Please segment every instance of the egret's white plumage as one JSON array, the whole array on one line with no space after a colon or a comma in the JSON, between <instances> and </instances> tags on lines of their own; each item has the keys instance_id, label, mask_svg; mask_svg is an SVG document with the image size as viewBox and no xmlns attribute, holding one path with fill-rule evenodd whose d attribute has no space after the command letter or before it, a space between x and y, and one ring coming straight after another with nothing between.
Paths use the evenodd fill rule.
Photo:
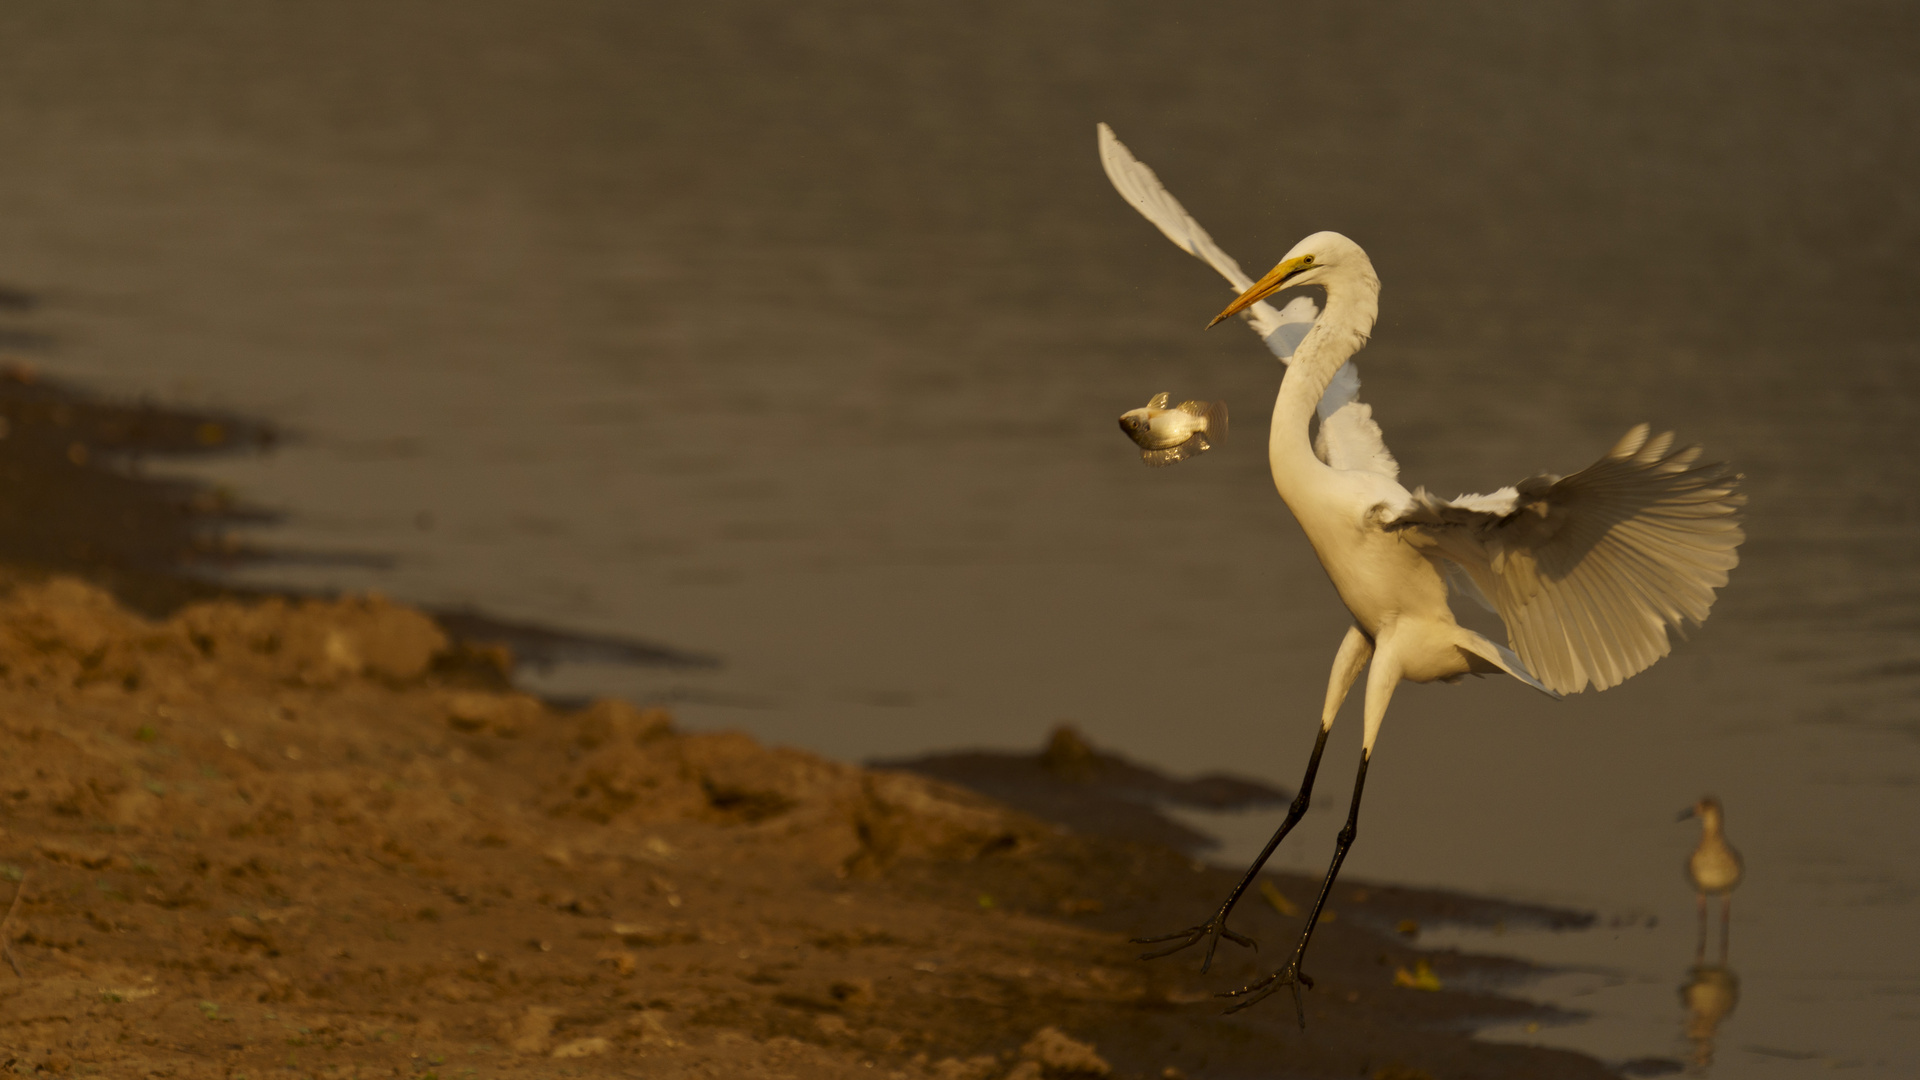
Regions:
<instances>
[{"instance_id":1,"label":"egret's white plumage","mask_svg":"<svg viewBox=\"0 0 1920 1080\"><path fill-rule=\"evenodd\" d=\"M1099 150L1105 172L1120 194L1177 246L1207 263L1224 277L1238 294L1253 286L1253 281L1164 187L1150 168L1133 156L1104 122L1098 125ZM1314 449L1321 460L1339 468L1367 468L1396 476L1398 468L1367 405L1358 400L1360 381L1357 368L1349 364L1330 382L1316 409L1320 423ZM1310 296L1299 295L1278 310L1263 300L1249 305L1242 314L1274 356L1287 363L1315 323L1320 311Z\"/></svg>"},{"instance_id":2,"label":"egret's white plumage","mask_svg":"<svg viewBox=\"0 0 1920 1080\"><path fill-rule=\"evenodd\" d=\"M1645 423L1632 428L1600 461L1568 477L1539 476L1489 495L1440 500L1419 488L1395 526L1405 529L1411 542L1426 546L1461 567L1506 623L1514 649L1546 686L1561 693L1609 689L1650 666L1670 651L1669 630L1705 621L1717 588L1725 585L1743 537L1736 513L1744 498L1734 490L1736 477L1722 465L1698 465L1699 448L1674 449L1671 433L1653 436Z\"/></svg>"},{"instance_id":3,"label":"egret's white plumage","mask_svg":"<svg viewBox=\"0 0 1920 1080\"><path fill-rule=\"evenodd\" d=\"M1378 317L1380 282L1366 253L1345 235L1320 231L1299 242L1266 276L1253 283L1102 124L1101 157L1117 188L1170 238L1226 276L1241 293L1213 322L1244 313L1272 346L1278 315L1264 300L1284 289L1316 285L1326 291L1325 307L1289 352L1269 431L1269 462L1275 487L1298 521L1354 621L1337 655L1324 702L1320 736L1297 802L1247 881L1303 812L1328 729L1362 667L1367 667L1362 762L1350 816L1321 893L1322 904L1356 829L1360 789L1391 695L1400 681L1451 681L1467 674L1502 671L1554 696L1618 685L1670 651L1668 633L1704 620L1742 541L1736 473L1638 425L1593 465L1567 477L1538 476L1488 495L1440 499L1421 489L1408 492L1369 407L1358 400L1359 378L1350 359L1366 344ZM1448 601L1450 577L1502 617L1509 644L1502 646L1457 623ZM1208 941L1208 959L1219 935L1241 940L1223 925L1239 889L1209 923L1161 940ZM1289 967L1242 991L1255 1000L1281 985L1299 983L1304 935Z\"/></svg>"},{"instance_id":4,"label":"egret's white plumage","mask_svg":"<svg viewBox=\"0 0 1920 1080\"><path fill-rule=\"evenodd\" d=\"M1104 122L1097 126L1100 156L1106 173L1118 192L1177 246L1210 265L1231 283L1236 293L1244 291L1254 283L1233 258L1220 249L1205 230L1164 187L1151 169L1132 155ZM1262 302L1250 306L1247 315L1248 321L1279 358L1289 356L1318 311L1309 298L1296 299L1284 312ZM1283 327L1295 328L1278 339L1273 338Z\"/></svg>"},{"instance_id":5,"label":"egret's white plumage","mask_svg":"<svg viewBox=\"0 0 1920 1080\"><path fill-rule=\"evenodd\" d=\"M1645 424L1631 430L1597 463L1568 477L1538 476L1492 494L1445 499L1404 489L1370 414L1327 435L1334 419L1359 406L1330 392L1370 334L1378 312L1379 281L1363 249L1338 233L1318 233L1300 242L1268 277L1245 291L1230 313L1282 288L1317 285L1327 289L1327 307L1295 352L1276 403L1268 453L1274 480L1376 653L1369 685L1367 744L1370 749L1385 705L1371 700L1397 680L1381 666L1399 667L1398 678L1429 682L1481 670L1476 658L1555 694L1611 688L1669 652L1668 630L1703 621L1741 543L1735 475L1722 465L1700 465L1698 449L1674 449L1671 434L1650 437ZM1511 650L1493 645L1455 622L1447 600L1446 563L1456 564L1504 620ZM1325 415L1318 452L1307 443L1309 420Z\"/></svg>"}]
</instances>

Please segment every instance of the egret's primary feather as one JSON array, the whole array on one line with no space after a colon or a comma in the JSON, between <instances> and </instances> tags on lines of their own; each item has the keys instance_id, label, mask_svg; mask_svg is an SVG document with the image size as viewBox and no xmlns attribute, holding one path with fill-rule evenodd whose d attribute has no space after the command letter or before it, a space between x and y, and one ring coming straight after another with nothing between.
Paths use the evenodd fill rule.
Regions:
<instances>
[{"instance_id":1,"label":"egret's primary feather","mask_svg":"<svg viewBox=\"0 0 1920 1080\"><path fill-rule=\"evenodd\" d=\"M1653 437L1644 423L1631 430L1600 461L1568 477L1538 476L1494 495L1442 500L1420 489L1394 526L1420 533L1467 572L1503 618L1513 649L1545 684L1561 693L1607 689L1642 671L1670 651L1669 631L1705 621L1717 590L1726 584L1744 536L1738 515L1745 497L1735 490L1739 476L1722 464L1700 464L1698 448L1673 449L1671 433Z\"/></svg>"},{"instance_id":2,"label":"egret's primary feather","mask_svg":"<svg viewBox=\"0 0 1920 1080\"><path fill-rule=\"evenodd\" d=\"M1164 186L1152 170L1133 156L1105 122L1098 125L1098 144L1104 170L1118 192L1173 243L1217 270L1239 292L1254 284L1234 259L1222 250ZM1318 406L1319 430L1313 447L1320 460L1337 469L1366 471L1393 478L1398 476L1398 464L1387 448L1370 406L1358 401L1359 377L1357 368L1349 362L1334 379ZM1263 300L1248 307L1248 322L1275 356L1288 361L1314 324L1320 311L1312 299L1302 294L1277 310Z\"/></svg>"},{"instance_id":3,"label":"egret's primary feather","mask_svg":"<svg viewBox=\"0 0 1920 1080\"><path fill-rule=\"evenodd\" d=\"M1175 245L1211 266L1228 281L1236 292L1243 291L1253 283L1236 262L1215 243L1207 232L1163 186L1154 172L1132 155L1105 123L1098 124L1099 153L1105 172L1118 192ZM1284 360L1291 355L1319 312L1311 298L1297 297L1281 310L1263 302L1251 306L1248 321L1274 354Z\"/></svg>"}]
</instances>

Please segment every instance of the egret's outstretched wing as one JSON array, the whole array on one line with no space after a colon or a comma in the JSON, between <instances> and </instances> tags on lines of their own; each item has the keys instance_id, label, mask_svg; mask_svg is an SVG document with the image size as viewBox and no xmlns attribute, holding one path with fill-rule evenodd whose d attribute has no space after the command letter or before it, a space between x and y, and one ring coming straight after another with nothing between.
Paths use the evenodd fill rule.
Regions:
<instances>
[{"instance_id":1,"label":"egret's outstretched wing","mask_svg":"<svg viewBox=\"0 0 1920 1080\"><path fill-rule=\"evenodd\" d=\"M1098 124L1098 145L1104 169L1118 192L1177 246L1214 267L1238 293L1254 284L1233 258L1225 253L1160 182L1151 169L1132 155L1105 122ZM1337 373L1318 406L1319 427L1314 444L1316 456L1334 469L1369 471L1397 479L1398 466L1368 405L1358 401L1359 379L1357 368L1350 362ZM1243 313L1271 352L1284 361L1290 358L1320 314L1312 298L1299 295L1277 310L1263 300L1252 305Z\"/></svg>"},{"instance_id":2,"label":"egret's outstretched wing","mask_svg":"<svg viewBox=\"0 0 1920 1080\"><path fill-rule=\"evenodd\" d=\"M1248 309L1247 315L1249 324L1260 337L1270 352L1283 361L1289 361L1298 346L1312 328L1320 313L1317 305L1310 296L1301 295L1293 298L1277 312L1263 300Z\"/></svg>"},{"instance_id":3,"label":"egret's outstretched wing","mask_svg":"<svg viewBox=\"0 0 1920 1080\"><path fill-rule=\"evenodd\" d=\"M1152 170L1132 155L1104 122L1097 125L1099 149L1103 167L1117 191L1179 248L1209 264L1229 282L1237 294L1254 283L1233 258L1224 252L1160 182ZM1246 314L1249 323L1278 358L1288 358L1320 312L1310 297L1297 297L1281 310L1262 301L1251 306Z\"/></svg>"},{"instance_id":4,"label":"egret's outstretched wing","mask_svg":"<svg viewBox=\"0 0 1920 1080\"><path fill-rule=\"evenodd\" d=\"M1705 621L1717 588L1725 585L1744 537L1738 517L1746 498L1736 490L1740 477L1723 464L1699 464L1699 447L1673 449L1672 433L1651 437L1644 423L1629 431L1600 461L1569 477L1536 477L1493 494L1440 500L1421 489L1413 494L1411 506L1389 525L1462 567L1503 618L1513 649L1545 686L1560 693L1610 689L1670 652L1668 629Z\"/></svg>"},{"instance_id":5,"label":"egret's outstretched wing","mask_svg":"<svg viewBox=\"0 0 1920 1080\"><path fill-rule=\"evenodd\" d=\"M1097 126L1100 156L1107 175L1119 193L1176 245L1206 262L1229 281L1237 292L1243 292L1254 283L1233 258L1218 247L1209 235L1165 188L1151 169L1135 158L1105 122Z\"/></svg>"},{"instance_id":6,"label":"egret's outstretched wing","mask_svg":"<svg viewBox=\"0 0 1920 1080\"><path fill-rule=\"evenodd\" d=\"M1336 372L1316 408L1319 423L1313 445L1316 456L1333 469L1366 471L1398 479L1398 463L1384 444L1383 433L1372 415L1371 406L1357 400L1360 382L1356 366L1350 361Z\"/></svg>"},{"instance_id":7,"label":"egret's outstretched wing","mask_svg":"<svg viewBox=\"0 0 1920 1080\"><path fill-rule=\"evenodd\" d=\"M1132 155L1105 123L1098 124L1099 149L1104 169L1118 192L1177 246L1212 266L1239 293L1253 283L1233 258L1225 253L1160 182L1151 169ZM1318 406L1319 429L1315 442L1315 454L1332 468L1370 471L1397 479L1398 467L1368 406L1358 401L1359 376L1351 362L1338 373ZM1246 309L1249 323L1274 355L1286 361L1316 321L1320 311L1311 298L1299 295L1278 311L1262 300Z\"/></svg>"}]
</instances>

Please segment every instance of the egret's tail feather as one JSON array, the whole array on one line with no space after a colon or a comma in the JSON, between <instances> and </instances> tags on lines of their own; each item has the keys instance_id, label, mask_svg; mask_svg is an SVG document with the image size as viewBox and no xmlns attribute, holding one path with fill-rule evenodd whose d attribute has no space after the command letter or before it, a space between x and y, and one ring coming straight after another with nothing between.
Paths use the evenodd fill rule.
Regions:
<instances>
[{"instance_id":1,"label":"egret's tail feather","mask_svg":"<svg viewBox=\"0 0 1920 1080\"><path fill-rule=\"evenodd\" d=\"M1559 700L1563 695L1549 688L1530 672L1516 653L1470 630L1455 626L1455 644L1460 648L1483 659L1506 673L1554 699Z\"/></svg>"}]
</instances>

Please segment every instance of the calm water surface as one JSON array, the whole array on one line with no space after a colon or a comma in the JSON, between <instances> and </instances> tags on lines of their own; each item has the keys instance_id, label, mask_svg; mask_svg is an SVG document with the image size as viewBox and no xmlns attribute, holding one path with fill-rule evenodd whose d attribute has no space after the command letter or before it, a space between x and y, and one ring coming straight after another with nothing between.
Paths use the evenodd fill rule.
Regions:
<instances>
[{"instance_id":1,"label":"calm water surface","mask_svg":"<svg viewBox=\"0 0 1920 1080\"><path fill-rule=\"evenodd\" d=\"M1338 228L1368 247L1385 282L1384 316L1361 366L1405 478L1450 493L1583 466L1638 420L1674 428L1745 469L1752 513L1743 562L1705 629L1624 688L1553 703L1510 681L1402 689L1382 738L1350 874L1495 892L1595 909L1603 927L1584 934L1427 935L1563 965L1527 992L1592 1015L1567 1028L1489 1032L1627 1058L1695 1059L1679 992L1693 965L1692 897L1679 869L1697 834L1673 814L1711 791L1747 861L1729 952L1740 1000L1715 1031L1713 1076L1913 1076L1920 1064L1920 474L1912 431L1919 416L1915 18L1897 6L1752 4L1713 15L1635 4L1409 9L1221 5L1205 20L1156 5L947 6L879 19L865 5L708 4L679 15L630 5L470 3L315 7L9 4L0 16L0 278L43 294L44 367L113 388L259 412L302 435L270 458L221 463L207 474L290 515L268 544L392 555L390 568L280 565L251 573L268 584L353 588L652 639L725 657L711 673L561 666L541 687L673 701L689 727L731 727L851 759L963 746L1029 746L1061 718L1125 753L1180 771L1225 767L1292 786L1305 755L1344 613L1265 475L1264 418L1281 370L1243 329L1199 330L1228 293L1111 193L1094 157L1094 122L1108 120L1233 253L1258 270L1312 229ZM1177 470L1144 470L1113 419L1158 390L1231 402L1235 439ZM1279 863L1318 872L1330 851L1359 737L1345 717L1313 815ZM1209 820L1239 860L1274 822L1265 816Z\"/></svg>"}]
</instances>

